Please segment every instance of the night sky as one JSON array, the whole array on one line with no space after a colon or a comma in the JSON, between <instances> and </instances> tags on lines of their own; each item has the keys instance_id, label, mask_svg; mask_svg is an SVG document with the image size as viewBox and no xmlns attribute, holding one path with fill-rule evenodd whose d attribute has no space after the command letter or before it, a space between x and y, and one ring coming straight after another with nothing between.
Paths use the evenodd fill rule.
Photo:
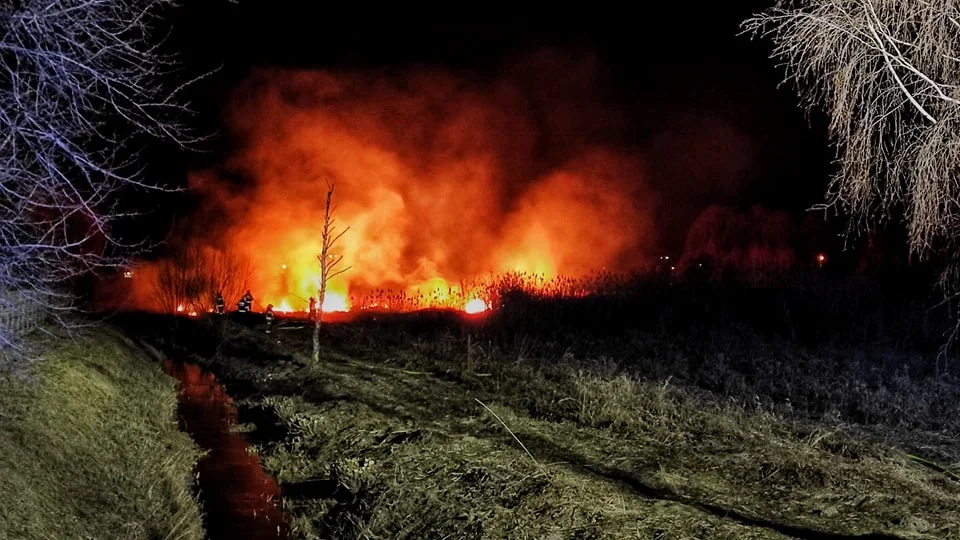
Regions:
<instances>
[{"instance_id":1,"label":"night sky","mask_svg":"<svg viewBox=\"0 0 960 540\"><path fill-rule=\"evenodd\" d=\"M419 11L403 8L362 7L354 12L304 7L306 3L242 0L236 4L226 1L192 2L179 10L172 46L186 51L187 71L197 72L222 64L221 71L196 88L193 101L204 129L219 129L226 94L256 66L285 66L327 69L360 69L387 74L425 67L439 67L465 77L493 77L511 59L549 47L574 57L589 51L600 59L602 77L595 81L600 98L630 119L621 131L622 142L648 154L656 173L651 180L661 197L661 240L665 246L681 245L688 226L707 205L720 204L744 208L756 204L787 211L796 216L824 198L833 150L828 146L821 118L807 119L790 84L781 84L782 73L768 56L770 44L738 34L741 21L768 6L769 2L744 1L733 8L717 2L695 9L685 4L635 14L626 10L557 10L470 8ZM176 179L186 169L215 164L232 143L227 133L204 145L201 152L183 155L166 148L150 155L157 158L153 174ZM698 181L697 170L730 160L729 144L748 146L749 163L730 179L718 183L710 177ZM164 212L181 215L191 209L190 196L173 200ZM711 129L718 122L735 127L742 142L731 142L726 132ZM169 223L171 215L151 220L152 224Z\"/></svg>"}]
</instances>

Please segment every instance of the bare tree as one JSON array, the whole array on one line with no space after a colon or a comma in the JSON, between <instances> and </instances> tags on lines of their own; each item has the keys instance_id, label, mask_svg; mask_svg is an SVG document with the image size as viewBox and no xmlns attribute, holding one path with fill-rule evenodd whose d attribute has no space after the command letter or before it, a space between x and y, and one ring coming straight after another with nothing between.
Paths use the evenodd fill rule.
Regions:
<instances>
[{"instance_id":1,"label":"bare tree","mask_svg":"<svg viewBox=\"0 0 960 540\"><path fill-rule=\"evenodd\" d=\"M77 307L70 287L79 276L124 265L140 245L124 244L115 233L115 224L132 214L120 203L120 196L131 190L168 191L172 188L144 182L139 152L147 136L163 137L184 146L196 140L180 122L187 106L182 97L184 86L171 87L167 82L175 79L176 59L160 51L162 40L153 34L163 29L162 17L172 0L26 0L0 3L0 288L17 291L43 306L63 321L61 315ZM0 345L13 344L14 334L0 326Z\"/></svg>"},{"instance_id":2,"label":"bare tree","mask_svg":"<svg viewBox=\"0 0 960 540\"><path fill-rule=\"evenodd\" d=\"M251 275L251 269L248 263L240 256L228 250L220 250L195 244L191 244L160 263L156 282L154 286L160 309L168 313L202 314L212 310L217 293L222 294L227 305L235 305L246 288Z\"/></svg>"},{"instance_id":3,"label":"bare tree","mask_svg":"<svg viewBox=\"0 0 960 540\"><path fill-rule=\"evenodd\" d=\"M343 254L332 254L331 250L335 244L350 228L337 232L334 223L332 201L334 190L334 185L328 182L328 188L326 197L324 218L321 236L322 241L321 252L318 256L320 267L320 287L318 293L318 307L315 317L313 335L313 362L319 362L319 337L322 320L323 308L328 282L334 277L347 271L350 267L335 269L343 260Z\"/></svg>"},{"instance_id":4,"label":"bare tree","mask_svg":"<svg viewBox=\"0 0 960 540\"><path fill-rule=\"evenodd\" d=\"M745 29L774 39L773 57L781 60L787 71L787 80L794 80L807 109L824 108L828 114L830 136L840 145L840 168L827 190L827 203L816 208L847 212L851 217L847 237L861 233L874 223L903 213L908 234L910 254L924 258L938 250L950 258L939 282L948 300L956 301L960 293L960 122L960 8L955 1L938 0L779 0L775 7L744 22ZM941 352L946 352L960 331L960 311L956 325Z\"/></svg>"},{"instance_id":5,"label":"bare tree","mask_svg":"<svg viewBox=\"0 0 960 540\"><path fill-rule=\"evenodd\" d=\"M773 57L781 61L808 109L823 108L829 114L829 134L840 146L840 170L831 183L823 209L831 208L851 214L850 233L859 233L874 220L884 220L904 211L912 253L924 257L937 248L954 248L960 232L957 175L960 170L960 12L955 2L926 0L780 0L775 7L744 22L745 29L774 39Z\"/></svg>"}]
</instances>

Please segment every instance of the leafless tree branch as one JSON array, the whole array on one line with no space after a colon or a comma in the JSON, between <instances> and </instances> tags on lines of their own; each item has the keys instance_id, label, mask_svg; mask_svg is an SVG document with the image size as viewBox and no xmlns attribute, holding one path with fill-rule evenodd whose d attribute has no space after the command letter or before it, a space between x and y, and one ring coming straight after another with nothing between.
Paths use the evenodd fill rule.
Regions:
<instances>
[{"instance_id":1,"label":"leafless tree branch","mask_svg":"<svg viewBox=\"0 0 960 540\"><path fill-rule=\"evenodd\" d=\"M840 170L831 184L824 207L836 207L852 216L850 233L857 233L873 220L889 218L895 211L904 211L912 253L923 257L936 247L952 246L958 233L957 175L960 164L960 80L960 13L955 2L927 0L781 0L774 8L743 23L748 31L772 38L775 44L773 57L781 61L807 108L824 108L828 114L830 134L840 147Z\"/></svg>"},{"instance_id":2,"label":"leafless tree branch","mask_svg":"<svg viewBox=\"0 0 960 540\"><path fill-rule=\"evenodd\" d=\"M222 294L226 305L235 305L248 286L252 268L242 257L232 252L191 244L160 263L155 287L155 293L160 309L168 313L203 314L213 310L215 299L218 293Z\"/></svg>"},{"instance_id":3,"label":"leafless tree branch","mask_svg":"<svg viewBox=\"0 0 960 540\"><path fill-rule=\"evenodd\" d=\"M190 112L183 93L194 80L173 86L168 83L179 78L176 58L162 52L164 17L173 0L26 0L0 4L0 288L20 292L59 316L76 308L71 286L79 276L125 265L142 244L123 243L115 233L115 224L135 214L123 208L120 195L132 190L170 191L174 188L144 181L140 153L145 136L166 138L184 146L199 141L184 124ZM0 346L12 344L15 335L0 327Z\"/></svg>"},{"instance_id":4,"label":"leafless tree branch","mask_svg":"<svg viewBox=\"0 0 960 540\"><path fill-rule=\"evenodd\" d=\"M334 277L348 271L350 267L335 269L343 260L343 254L332 254L331 250L339 239L348 231L349 227L337 233L334 223L332 200L334 192L334 185L328 181L325 205L325 210L321 235L321 252L318 256L320 267L320 287L318 293L318 308L314 322L313 339L313 362L319 362L319 335L322 322L323 307L328 283Z\"/></svg>"},{"instance_id":5,"label":"leafless tree branch","mask_svg":"<svg viewBox=\"0 0 960 540\"><path fill-rule=\"evenodd\" d=\"M912 254L924 257L938 250L953 258L939 280L950 302L960 297L960 205L958 185L960 170L960 10L956 2L945 0L780 0L775 7L744 22L747 31L772 38L775 45L773 57L781 61L808 109L822 108L828 113L830 134L840 148L839 170L830 185L823 209L835 208L851 215L849 233L857 234L869 223L903 213ZM958 326L947 345L955 339Z\"/></svg>"}]
</instances>

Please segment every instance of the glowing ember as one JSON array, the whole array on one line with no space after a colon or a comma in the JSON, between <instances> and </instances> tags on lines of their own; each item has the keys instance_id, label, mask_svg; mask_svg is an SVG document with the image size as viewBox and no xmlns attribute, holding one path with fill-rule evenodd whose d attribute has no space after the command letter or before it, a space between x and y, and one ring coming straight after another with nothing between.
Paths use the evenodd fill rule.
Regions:
<instances>
[{"instance_id":1,"label":"glowing ember","mask_svg":"<svg viewBox=\"0 0 960 540\"><path fill-rule=\"evenodd\" d=\"M480 299L472 299L466 303L464 307L464 311L469 314L474 314L483 312L489 309L488 304L484 300Z\"/></svg>"},{"instance_id":2,"label":"glowing ember","mask_svg":"<svg viewBox=\"0 0 960 540\"><path fill-rule=\"evenodd\" d=\"M176 312L179 313L186 313L188 316L193 317L197 317L198 315L197 311L193 310L187 312L185 307L183 304L179 304L176 308Z\"/></svg>"}]
</instances>

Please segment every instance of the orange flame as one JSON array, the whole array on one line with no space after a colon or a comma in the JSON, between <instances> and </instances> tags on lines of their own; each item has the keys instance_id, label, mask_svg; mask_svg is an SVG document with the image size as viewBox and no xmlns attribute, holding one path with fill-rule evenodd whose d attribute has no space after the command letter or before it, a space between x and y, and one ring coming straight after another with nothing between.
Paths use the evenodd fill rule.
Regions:
<instances>
[{"instance_id":1,"label":"orange flame","mask_svg":"<svg viewBox=\"0 0 960 540\"><path fill-rule=\"evenodd\" d=\"M203 198L200 212L184 225L182 242L226 247L239 254L254 267L246 282L261 309L271 302L279 313L305 312L320 287L318 259L327 179L334 182L335 226L346 233L332 249L346 271L329 281L322 311L329 312L408 305L448 307L476 313L491 309L491 300L470 284L484 276L520 271L543 284L560 276L579 277L601 268L626 270L644 261L651 242L653 197L647 185L647 164L634 152L590 142L616 138L618 111L607 109L592 86L597 66L589 54L579 63L545 52L527 63L506 68L501 79L487 82L462 80L443 72L415 72L391 80L365 73L276 70L257 71L237 89L227 113L228 129L241 143L217 170L193 171L189 176L192 191ZM251 181L242 188L220 175L219 169ZM216 224L196 225L207 216L218 216ZM208 238L195 236L198 229L208 232Z\"/></svg>"},{"instance_id":2,"label":"orange flame","mask_svg":"<svg viewBox=\"0 0 960 540\"><path fill-rule=\"evenodd\" d=\"M488 304L484 300L478 299L472 299L466 303L464 307L464 311L469 314L475 314L483 312L489 309Z\"/></svg>"},{"instance_id":3,"label":"orange flame","mask_svg":"<svg viewBox=\"0 0 960 540\"><path fill-rule=\"evenodd\" d=\"M330 291L325 293L324 301L321 308L323 312L329 313L336 312L345 312L349 311L350 307L349 303L346 297L342 294Z\"/></svg>"}]
</instances>

